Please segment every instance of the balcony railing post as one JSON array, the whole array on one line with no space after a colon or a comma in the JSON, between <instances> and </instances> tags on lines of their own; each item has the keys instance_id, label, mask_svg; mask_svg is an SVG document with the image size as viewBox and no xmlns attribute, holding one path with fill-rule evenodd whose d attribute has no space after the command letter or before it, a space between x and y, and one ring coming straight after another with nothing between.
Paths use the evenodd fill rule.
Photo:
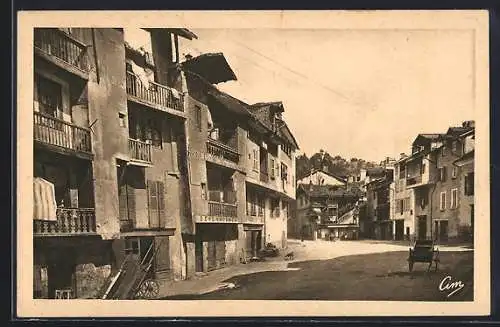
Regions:
<instances>
[{"instance_id":1,"label":"balcony railing post","mask_svg":"<svg viewBox=\"0 0 500 327\"><path fill-rule=\"evenodd\" d=\"M127 93L140 99L157 105L179 111L183 111L183 100L181 95L178 99L174 98L172 89L169 87L152 81L148 81L148 85L144 85L141 81L133 72L127 71L126 84Z\"/></svg>"},{"instance_id":2,"label":"balcony railing post","mask_svg":"<svg viewBox=\"0 0 500 327\"><path fill-rule=\"evenodd\" d=\"M90 131L59 119L39 112L34 112L34 136L35 140L54 145L78 151L91 153Z\"/></svg>"},{"instance_id":3,"label":"balcony railing post","mask_svg":"<svg viewBox=\"0 0 500 327\"><path fill-rule=\"evenodd\" d=\"M89 71L86 58L87 52L87 47L64 32L57 29L50 29L42 28L40 29L36 28L34 34L34 45L41 50L49 55L53 56L77 68L82 71L87 72Z\"/></svg>"}]
</instances>

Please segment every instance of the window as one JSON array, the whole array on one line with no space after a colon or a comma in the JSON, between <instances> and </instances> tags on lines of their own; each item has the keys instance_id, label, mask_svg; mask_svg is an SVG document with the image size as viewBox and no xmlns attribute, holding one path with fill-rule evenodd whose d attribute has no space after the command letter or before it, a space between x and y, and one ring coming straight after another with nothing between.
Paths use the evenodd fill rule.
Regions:
<instances>
[{"instance_id":1,"label":"window","mask_svg":"<svg viewBox=\"0 0 500 327\"><path fill-rule=\"evenodd\" d=\"M399 211L401 215L404 213L404 199L400 199L402 200L398 200L398 210L396 211Z\"/></svg>"},{"instance_id":2,"label":"window","mask_svg":"<svg viewBox=\"0 0 500 327\"><path fill-rule=\"evenodd\" d=\"M464 193L467 197L468 196L474 195L474 174L473 172L466 175L465 174L464 183Z\"/></svg>"},{"instance_id":3,"label":"window","mask_svg":"<svg viewBox=\"0 0 500 327\"><path fill-rule=\"evenodd\" d=\"M62 86L58 83L52 81L48 79L44 78L39 75L35 75L35 80L37 91L35 94L38 104L40 112L56 117L58 113L58 111L62 111Z\"/></svg>"},{"instance_id":4,"label":"window","mask_svg":"<svg viewBox=\"0 0 500 327\"><path fill-rule=\"evenodd\" d=\"M443 167L439 168L439 175L440 173L439 181L444 182L446 181L446 167Z\"/></svg>"},{"instance_id":5,"label":"window","mask_svg":"<svg viewBox=\"0 0 500 327\"><path fill-rule=\"evenodd\" d=\"M126 115L123 113L119 113L119 126L122 127L126 127Z\"/></svg>"},{"instance_id":6,"label":"window","mask_svg":"<svg viewBox=\"0 0 500 327\"><path fill-rule=\"evenodd\" d=\"M195 106L195 120L196 128L200 131L202 131L202 116L201 107L197 106Z\"/></svg>"},{"instance_id":7,"label":"window","mask_svg":"<svg viewBox=\"0 0 500 327\"><path fill-rule=\"evenodd\" d=\"M457 176L458 167L457 169L457 167L453 167L452 170L452 177L454 180Z\"/></svg>"},{"instance_id":8,"label":"window","mask_svg":"<svg viewBox=\"0 0 500 327\"><path fill-rule=\"evenodd\" d=\"M283 163L281 163L281 179L284 181L288 182L288 167Z\"/></svg>"},{"instance_id":9,"label":"window","mask_svg":"<svg viewBox=\"0 0 500 327\"><path fill-rule=\"evenodd\" d=\"M458 143L457 141L453 141L452 144L452 152L456 153L458 150Z\"/></svg>"},{"instance_id":10,"label":"window","mask_svg":"<svg viewBox=\"0 0 500 327\"><path fill-rule=\"evenodd\" d=\"M264 217L265 209L265 199L263 197L259 197L257 198L258 208L258 216L260 217Z\"/></svg>"},{"instance_id":11,"label":"window","mask_svg":"<svg viewBox=\"0 0 500 327\"><path fill-rule=\"evenodd\" d=\"M272 210L271 215L276 218L280 216L280 209L279 200L273 199L272 202Z\"/></svg>"},{"instance_id":12,"label":"window","mask_svg":"<svg viewBox=\"0 0 500 327\"><path fill-rule=\"evenodd\" d=\"M271 179L275 179L276 171L275 173L276 167L275 160L276 159L272 158L270 160L270 175Z\"/></svg>"},{"instance_id":13,"label":"window","mask_svg":"<svg viewBox=\"0 0 500 327\"><path fill-rule=\"evenodd\" d=\"M446 192L441 192L440 195L440 210L442 211L446 209Z\"/></svg>"},{"instance_id":14,"label":"window","mask_svg":"<svg viewBox=\"0 0 500 327\"><path fill-rule=\"evenodd\" d=\"M162 148L162 132L161 134L162 121L158 119L150 118L145 118L137 114L130 114L130 136L134 139L149 143L156 147Z\"/></svg>"},{"instance_id":15,"label":"window","mask_svg":"<svg viewBox=\"0 0 500 327\"><path fill-rule=\"evenodd\" d=\"M447 150L446 146L442 146L441 150L441 154L442 156L446 156L447 154Z\"/></svg>"},{"instance_id":16,"label":"window","mask_svg":"<svg viewBox=\"0 0 500 327\"><path fill-rule=\"evenodd\" d=\"M205 200L207 199L206 187L206 183L201 183L201 198Z\"/></svg>"},{"instance_id":17,"label":"window","mask_svg":"<svg viewBox=\"0 0 500 327\"><path fill-rule=\"evenodd\" d=\"M426 165L424 161L423 163L422 161L420 169L420 173L421 175L425 174Z\"/></svg>"},{"instance_id":18,"label":"window","mask_svg":"<svg viewBox=\"0 0 500 327\"><path fill-rule=\"evenodd\" d=\"M126 255L131 254L139 254L139 239L137 238L125 238L125 248L124 250Z\"/></svg>"},{"instance_id":19,"label":"window","mask_svg":"<svg viewBox=\"0 0 500 327\"><path fill-rule=\"evenodd\" d=\"M291 157L291 146L287 145L288 144L283 144L281 147L284 153L289 157Z\"/></svg>"},{"instance_id":20,"label":"window","mask_svg":"<svg viewBox=\"0 0 500 327\"><path fill-rule=\"evenodd\" d=\"M453 209L457 208L458 204L458 188L457 190L456 188L451 190L451 199L450 208Z\"/></svg>"},{"instance_id":21,"label":"window","mask_svg":"<svg viewBox=\"0 0 500 327\"><path fill-rule=\"evenodd\" d=\"M423 209L427 204L427 196L425 195L421 195L420 198L420 204Z\"/></svg>"},{"instance_id":22,"label":"window","mask_svg":"<svg viewBox=\"0 0 500 327\"><path fill-rule=\"evenodd\" d=\"M404 199L404 211L407 212L405 211L410 211L410 198L408 197Z\"/></svg>"},{"instance_id":23,"label":"window","mask_svg":"<svg viewBox=\"0 0 500 327\"><path fill-rule=\"evenodd\" d=\"M254 171L258 171L259 169L259 150L257 149L253 149L253 169Z\"/></svg>"}]
</instances>

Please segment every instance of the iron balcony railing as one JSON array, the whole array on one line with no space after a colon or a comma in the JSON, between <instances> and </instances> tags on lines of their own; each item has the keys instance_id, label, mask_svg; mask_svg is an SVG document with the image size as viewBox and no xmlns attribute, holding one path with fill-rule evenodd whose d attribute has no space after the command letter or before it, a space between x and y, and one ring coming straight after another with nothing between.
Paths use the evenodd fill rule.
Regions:
<instances>
[{"instance_id":1,"label":"iron balcony railing","mask_svg":"<svg viewBox=\"0 0 500 327\"><path fill-rule=\"evenodd\" d=\"M209 138L207 142L207 153L208 153L212 155L232 162L237 163L239 162L239 155L238 151L227 145L219 141Z\"/></svg>"},{"instance_id":2,"label":"iron balcony railing","mask_svg":"<svg viewBox=\"0 0 500 327\"><path fill-rule=\"evenodd\" d=\"M208 201L209 213L210 216L221 217L237 217L237 205L235 204L218 202L212 201Z\"/></svg>"},{"instance_id":3,"label":"iron balcony railing","mask_svg":"<svg viewBox=\"0 0 500 327\"><path fill-rule=\"evenodd\" d=\"M149 163L152 163L152 144L148 143L138 140L133 139L129 139L129 154L133 160L136 160Z\"/></svg>"},{"instance_id":4,"label":"iron balcony railing","mask_svg":"<svg viewBox=\"0 0 500 327\"><path fill-rule=\"evenodd\" d=\"M96 234L96 225L95 208L57 208L56 214L57 218L57 221L34 220L34 235L39 236L58 236L87 235Z\"/></svg>"},{"instance_id":5,"label":"iron balcony railing","mask_svg":"<svg viewBox=\"0 0 500 327\"><path fill-rule=\"evenodd\" d=\"M78 69L84 72L89 72L89 68L87 58L87 46L69 35L67 33L56 28L36 28L34 31L34 46L48 55L53 56Z\"/></svg>"},{"instance_id":6,"label":"iron balcony railing","mask_svg":"<svg viewBox=\"0 0 500 327\"><path fill-rule=\"evenodd\" d=\"M183 95L169 87L149 80L149 85L144 85L140 78L132 72L128 71L126 73L126 89L128 94L148 103L154 104L163 107L179 111L184 111L183 100Z\"/></svg>"},{"instance_id":7,"label":"iron balcony railing","mask_svg":"<svg viewBox=\"0 0 500 327\"><path fill-rule=\"evenodd\" d=\"M38 112L34 112L34 139L37 141L81 152L91 153L91 145L90 130L73 124L43 113Z\"/></svg>"}]
</instances>

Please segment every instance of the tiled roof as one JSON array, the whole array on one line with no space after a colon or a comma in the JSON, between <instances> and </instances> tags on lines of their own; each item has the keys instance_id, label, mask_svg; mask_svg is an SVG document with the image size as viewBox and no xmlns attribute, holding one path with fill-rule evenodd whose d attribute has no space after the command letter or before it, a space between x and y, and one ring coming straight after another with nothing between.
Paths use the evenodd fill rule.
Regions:
<instances>
[{"instance_id":1,"label":"tiled roof","mask_svg":"<svg viewBox=\"0 0 500 327\"><path fill-rule=\"evenodd\" d=\"M312 198L325 197L358 197L361 195L355 190L348 190L344 187L340 186L322 185L303 185L299 186Z\"/></svg>"},{"instance_id":2,"label":"tiled roof","mask_svg":"<svg viewBox=\"0 0 500 327\"><path fill-rule=\"evenodd\" d=\"M465 154L461 157L454 161L454 163L458 163L466 160L473 159L474 159L474 155L475 151L473 150Z\"/></svg>"}]
</instances>

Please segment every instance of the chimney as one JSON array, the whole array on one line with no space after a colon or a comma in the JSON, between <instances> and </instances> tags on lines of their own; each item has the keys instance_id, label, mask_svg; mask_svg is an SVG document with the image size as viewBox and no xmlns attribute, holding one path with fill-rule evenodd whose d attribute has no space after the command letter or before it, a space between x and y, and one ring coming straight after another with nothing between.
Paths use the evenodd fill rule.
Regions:
<instances>
[{"instance_id":1,"label":"chimney","mask_svg":"<svg viewBox=\"0 0 500 327\"><path fill-rule=\"evenodd\" d=\"M475 127L475 121L473 120L467 120L469 121L465 121L462 123L462 127Z\"/></svg>"}]
</instances>

